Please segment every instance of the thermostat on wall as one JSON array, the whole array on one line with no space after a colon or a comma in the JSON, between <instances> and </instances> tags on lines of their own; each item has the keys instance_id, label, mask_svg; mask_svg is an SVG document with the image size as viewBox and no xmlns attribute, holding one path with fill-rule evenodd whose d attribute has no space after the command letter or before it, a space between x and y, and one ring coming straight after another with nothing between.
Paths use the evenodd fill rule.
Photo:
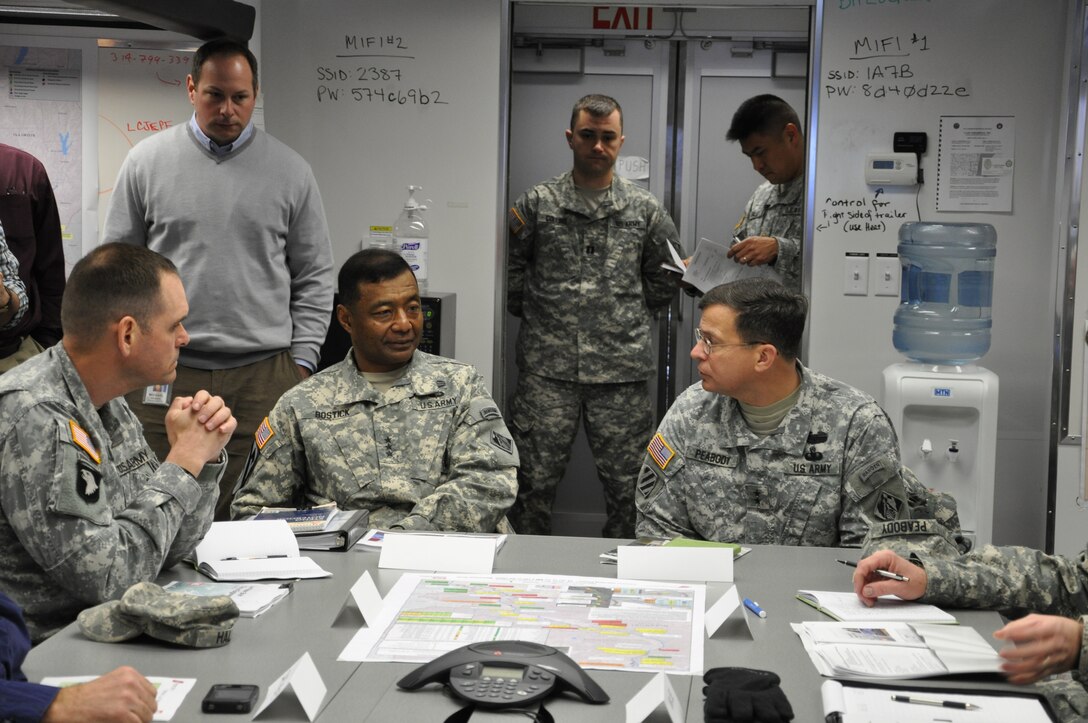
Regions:
<instances>
[{"instance_id":1,"label":"thermostat on wall","mask_svg":"<svg viewBox=\"0 0 1088 723\"><path fill-rule=\"evenodd\" d=\"M865 180L868 185L916 185L918 181L918 161L916 155L912 153L894 152L885 152L881 153L866 153Z\"/></svg>"}]
</instances>

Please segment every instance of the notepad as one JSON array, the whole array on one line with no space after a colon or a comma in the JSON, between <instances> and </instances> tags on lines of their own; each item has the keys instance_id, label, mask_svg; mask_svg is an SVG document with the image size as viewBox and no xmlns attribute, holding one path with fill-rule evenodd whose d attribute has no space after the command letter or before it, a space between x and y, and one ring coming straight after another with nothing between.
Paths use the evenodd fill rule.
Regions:
<instances>
[{"instance_id":1,"label":"notepad","mask_svg":"<svg viewBox=\"0 0 1088 723\"><path fill-rule=\"evenodd\" d=\"M287 522L280 520L259 521L246 520L226 522L214 522L202 541L195 547L194 554L197 569L214 580L247 581L266 579L287 579L327 577L332 576L309 557L300 557L298 543Z\"/></svg>"},{"instance_id":2,"label":"notepad","mask_svg":"<svg viewBox=\"0 0 1088 723\"><path fill-rule=\"evenodd\" d=\"M903 600L894 596L881 596L874 607L868 607L862 603L854 592L846 592L799 590L796 598L836 620L852 622L918 622L944 624L958 624L958 620L952 615L933 605Z\"/></svg>"}]
</instances>

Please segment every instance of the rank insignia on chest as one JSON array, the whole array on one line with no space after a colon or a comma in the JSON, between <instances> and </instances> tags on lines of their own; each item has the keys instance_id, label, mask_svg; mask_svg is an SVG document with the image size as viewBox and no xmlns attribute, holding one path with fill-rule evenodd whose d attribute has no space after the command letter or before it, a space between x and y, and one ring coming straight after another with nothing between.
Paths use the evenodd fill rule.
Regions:
<instances>
[{"instance_id":1,"label":"rank insignia on chest","mask_svg":"<svg viewBox=\"0 0 1088 723\"><path fill-rule=\"evenodd\" d=\"M807 437L805 444L806 449L803 456L806 461L815 462L822 460L824 456L823 452L828 438L827 434L823 432L810 432Z\"/></svg>"},{"instance_id":2,"label":"rank insignia on chest","mask_svg":"<svg viewBox=\"0 0 1088 723\"><path fill-rule=\"evenodd\" d=\"M661 470L665 470L668 465L675 456L675 452L671 447L664 439L660 433L656 433L648 445L647 450L650 456Z\"/></svg>"},{"instance_id":3,"label":"rank insignia on chest","mask_svg":"<svg viewBox=\"0 0 1088 723\"><path fill-rule=\"evenodd\" d=\"M263 448L275 434L275 433L270 424L268 416L266 416L261 423L255 433L255 442L259 450L263 450Z\"/></svg>"},{"instance_id":4,"label":"rank insignia on chest","mask_svg":"<svg viewBox=\"0 0 1088 723\"><path fill-rule=\"evenodd\" d=\"M100 497L100 492L101 474L99 470L93 467L83 460L79 460L77 464L77 477L75 483L77 493L82 500L89 504L93 504L97 503Z\"/></svg>"},{"instance_id":5,"label":"rank insignia on chest","mask_svg":"<svg viewBox=\"0 0 1088 723\"><path fill-rule=\"evenodd\" d=\"M85 451L96 464L101 464L101 457L94 445L89 434L74 420L70 419L69 424L72 442Z\"/></svg>"}]
</instances>

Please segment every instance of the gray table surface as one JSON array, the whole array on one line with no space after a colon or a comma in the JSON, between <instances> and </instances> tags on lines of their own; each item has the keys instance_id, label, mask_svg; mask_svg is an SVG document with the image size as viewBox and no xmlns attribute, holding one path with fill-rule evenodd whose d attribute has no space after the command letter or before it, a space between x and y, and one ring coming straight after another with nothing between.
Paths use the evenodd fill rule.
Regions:
<instances>
[{"instance_id":1,"label":"gray table surface","mask_svg":"<svg viewBox=\"0 0 1088 723\"><path fill-rule=\"evenodd\" d=\"M363 621L353 603L345 606L351 585L368 569L383 596L399 578L401 571L377 569L378 553L352 551L345 553L308 553L334 577L297 582L292 593L259 618L238 620L229 646L204 650L179 648L145 638L113 645L87 641L73 624L32 650L23 669L32 681L48 675L102 674L121 664L132 665L146 675L197 678L197 683L174 720L223 720L222 716L202 716L199 701L212 683L255 683L261 687L261 701L270 686L304 651L309 651L328 689L318 721L442 721L461 706L436 685L411 693L398 690L394 682L416 666L402 663L348 663L335 660ZM705 645L704 667L741 666L777 671L799 721L820 721L820 677L788 623L828 618L794 598L797 589L850 590L851 569L836 563L835 558L857 559L857 549L760 546L736 562L734 575L740 596L755 599L768 613L766 620L737 611ZM512 535L496 558L494 573L530 573L616 577L616 566L601 564L597 555L618 545L618 540ZM625 704L652 676L648 673L591 671L591 675L612 696L610 704L594 707L567 696L550 700L547 706L558 721L621 721ZM688 702L687 721L702 721L702 680L694 676L669 676L678 696ZM306 721L300 705L290 695L283 695L259 717L261 721ZM1002 624L995 612L952 610L961 623L974 626L986 638ZM205 579L192 569L174 568L160 579ZM509 714L480 711L473 716L473 722L511 721ZM728 582L707 585L708 606L729 588ZM992 677L974 685L1008 688ZM938 687L963 684L927 680L926 684ZM668 720L661 711L652 720Z\"/></svg>"}]
</instances>

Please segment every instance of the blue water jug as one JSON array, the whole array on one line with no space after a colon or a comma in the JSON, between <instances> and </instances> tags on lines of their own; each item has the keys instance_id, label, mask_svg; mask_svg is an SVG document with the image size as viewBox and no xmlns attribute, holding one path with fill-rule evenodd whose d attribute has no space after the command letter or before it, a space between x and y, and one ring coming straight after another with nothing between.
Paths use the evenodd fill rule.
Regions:
<instances>
[{"instance_id":1,"label":"blue water jug","mask_svg":"<svg viewBox=\"0 0 1088 723\"><path fill-rule=\"evenodd\" d=\"M894 348L911 359L930 364L960 365L977 360L989 350L992 324L991 312L993 281L993 267L996 254L996 230L989 224L909 222L902 225L899 231L898 253L901 261L901 302L894 315L893 340Z\"/></svg>"}]
</instances>

